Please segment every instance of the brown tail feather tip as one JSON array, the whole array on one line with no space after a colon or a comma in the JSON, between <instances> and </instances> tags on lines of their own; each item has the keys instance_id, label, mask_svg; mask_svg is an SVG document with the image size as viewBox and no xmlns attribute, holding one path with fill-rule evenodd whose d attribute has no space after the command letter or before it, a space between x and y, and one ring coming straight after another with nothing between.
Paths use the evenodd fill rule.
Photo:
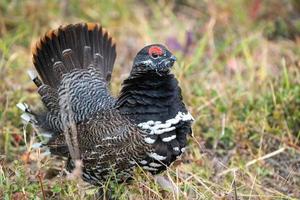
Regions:
<instances>
[{"instance_id":1,"label":"brown tail feather tip","mask_svg":"<svg viewBox=\"0 0 300 200\"><path fill-rule=\"evenodd\" d=\"M37 54L37 50L41 48L41 40L38 40L33 46L32 44L31 51L33 56L35 56Z\"/></svg>"},{"instance_id":2,"label":"brown tail feather tip","mask_svg":"<svg viewBox=\"0 0 300 200\"><path fill-rule=\"evenodd\" d=\"M59 31L57 30L61 28L60 26L58 29L53 29L46 32L46 33L43 37L39 38L39 40L34 44L36 45L33 45L31 49L32 53L33 56L37 54L37 50L41 48L42 44L45 40L47 38L51 39L52 38L54 37L52 36L57 36L58 32Z\"/></svg>"},{"instance_id":3,"label":"brown tail feather tip","mask_svg":"<svg viewBox=\"0 0 300 200\"><path fill-rule=\"evenodd\" d=\"M99 24L95 23L87 22L89 23L84 23L86 24L89 31L94 30L96 28L101 27ZM83 23L83 25L84 25L84 24Z\"/></svg>"},{"instance_id":4,"label":"brown tail feather tip","mask_svg":"<svg viewBox=\"0 0 300 200\"><path fill-rule=\"evenodd\" d=\"M53 36L57 36L58 32L58 29L52 29L54 30L50 30L46 33L44 38L47 37L51 39Z\"/></svg>"},{"instance_id":5,"label":"brown tail feather tip","mask_svg":"<svg viewBox=\"0 0 300 200\"><path fill-rule=\"evenodd\" d=\"M98 30L102 29L103 33L108 35L109 36L107 37L112 39L112 46L115 46L116 42L115 41L111 36L107 30L105 29L100 25L96 23L87 22L89 23L85 23L71 24L58 27L60 28L50 30L33 45L31 49L33 56L37 54L37 50L41 48L42 44L45 40L47 38L51 39L53 36L57 36L58 32L59 29L63 29L62 30L71 25L79 25L77 24L84 26L86 25L89 31L91 31L97 28Z\"/></svg>"},{"instance_id":6,"label":"brown tail feather tip","mask_svg":"<svg viewBox=\"0 0 300 200\"><path fill-rule=\"evenodd\" d=\"M107 34L108 38L111 38L112 44L112 46L116 46L116 42L115 41L111 35L104 27L97 23L88 22L86 23L81 24L84 25L86 24L89 31L91 31L95 29L96 27L100 32L101 28L102 30L103 35Z\"/></svg>"}]
</instances>

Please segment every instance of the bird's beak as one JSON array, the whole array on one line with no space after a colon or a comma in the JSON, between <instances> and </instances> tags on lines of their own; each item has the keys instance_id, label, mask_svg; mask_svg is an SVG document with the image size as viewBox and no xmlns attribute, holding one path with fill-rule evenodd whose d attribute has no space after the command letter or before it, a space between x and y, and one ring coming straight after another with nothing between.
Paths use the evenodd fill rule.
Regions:
<instances>
[{"instance_id":1,"label":"bird's beak","mask_svg":"<svg viewBox=\"0 0 300 200\"><path fill-rule=\"evenodd\" d=\"M177 59L176 58L174 55L171 55L168 60L166 64L166 67L172 67Z\"/></svg>"},{"instance_id":2,"label":"bird's beak","mask_svg":"<svg viewBox=\"0 0 300 200\"><path fill-rule=\"evenodd\" d=\"M175 62L177 59L173 54L170 58L171 62Z\"/></svg>"},{"instance_id":3,"label":"bird's beak","mask_svg":"<svg viewBox=\"0 0 300 200\"><path fill-rule=\"evenodd\" d=\"M176 62L176 57L173 55L171 55L171 56L163 60L162 65L163 67L160 68L160 70L165 71L169 71L171 67L172 68L173 67L175 60Z\"/></svg>"}]
</instances>

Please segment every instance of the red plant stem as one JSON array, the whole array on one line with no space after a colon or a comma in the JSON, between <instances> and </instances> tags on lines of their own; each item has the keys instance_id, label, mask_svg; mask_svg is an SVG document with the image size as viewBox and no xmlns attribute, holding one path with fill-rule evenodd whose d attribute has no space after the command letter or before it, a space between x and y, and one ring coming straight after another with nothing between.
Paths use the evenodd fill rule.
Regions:
<instances>
[{"instance_id":1,"label":"red plant stem","mask_svg":"<svg viewBox=\"0 0 300 200\"><path fill-rule=\"evenodd\" d=\"M43 200L46 200L46 197L45 192L43 186L42 178L40 173L39 171L37 176L38 178L40 183L43 196Z\"/></svg>"}]
</instances>

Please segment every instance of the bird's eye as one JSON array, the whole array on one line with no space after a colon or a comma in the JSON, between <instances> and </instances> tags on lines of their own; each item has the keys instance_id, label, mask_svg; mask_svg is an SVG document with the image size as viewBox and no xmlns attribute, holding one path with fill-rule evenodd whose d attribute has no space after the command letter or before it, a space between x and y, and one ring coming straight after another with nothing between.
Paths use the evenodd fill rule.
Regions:
<instances>
[{"instance_id":1,"label":"bird's eye","mask_svg":"<svg viewBox=\"0 0 300 200\"><path fill-rule=\"evenodd\" d=\"M153 53L152 52L151 57L155 59L159 57L159 55L155 53Z\"/></svg>"},{"instance_id":2,"label":"bird's eye","mask_svg":"<svg viewBox=\"0 0 300 200\"><path fill-rule=\"evenodd\" d=\"M153 58L155 59L158 58L158 57L163 55L163 51L161 47L157 46L153 46L151 47L150 47L148 51L148 55L149 55Z\"/></svg>"}]
</instances>

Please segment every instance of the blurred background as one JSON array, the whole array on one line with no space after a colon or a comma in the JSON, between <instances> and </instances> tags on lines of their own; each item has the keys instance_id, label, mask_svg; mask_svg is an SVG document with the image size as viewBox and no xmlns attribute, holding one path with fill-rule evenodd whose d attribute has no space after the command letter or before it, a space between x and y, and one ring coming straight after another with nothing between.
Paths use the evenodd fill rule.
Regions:
<instances>
[{"instance_id":1,"label":"blurred background","mask_svg":"<svg viewBox=\"0 0 300 200\"><path fill-rule=\"evenodd\" d=\"M139 1L129 0L110 1L100 0L63 0L59 1L17 0L0 0L0 199L93 199L97 189L78 180L67 180L64 175L64 161L45 155L43 151L31 145L40 139L31 128L23 125L19 116L21 112L14 106L19 102L25 101L32 105L40 105L35 86L28 77L26 71L32 68L31 48L46 31L71 23L86 22L97 22L107 29L117 44L117 58L112 80L112 91L117 96L121 83L127 76L137 51L147 44L156 43L165 44L178 58L173 71L179 79L185 102L195 118L194 128L194 137L189 139L189 145L185 154L164 175L173 181L177 188L177 192L162 189L151 176L140 172L136 173L134 182L130 185L117 185L113 186L120 199L237 199L300 199L300 1L296 0L202 0Z\"/></svg>"}]
</instances>

